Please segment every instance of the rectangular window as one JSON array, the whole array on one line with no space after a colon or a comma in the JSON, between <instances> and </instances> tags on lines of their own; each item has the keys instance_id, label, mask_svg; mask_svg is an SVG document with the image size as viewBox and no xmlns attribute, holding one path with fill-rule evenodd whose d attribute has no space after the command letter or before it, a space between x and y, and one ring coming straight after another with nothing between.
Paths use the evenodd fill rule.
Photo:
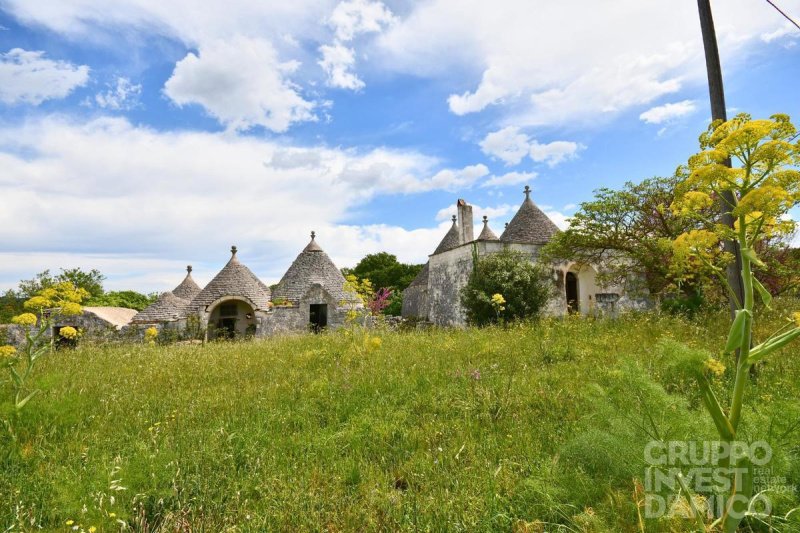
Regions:
<instances>
[{"instance_id":1,"label":"rectangular window","mask_svg":"<svg viewBox=\"0 0 800 533\"><path fill-rule=\"evenodd\" d=\"M236 303L231 303L229 304L221 304L219 307L219 313L221 317L233 317L237 316L237 307Z\"/></svg>"}]
</instances>

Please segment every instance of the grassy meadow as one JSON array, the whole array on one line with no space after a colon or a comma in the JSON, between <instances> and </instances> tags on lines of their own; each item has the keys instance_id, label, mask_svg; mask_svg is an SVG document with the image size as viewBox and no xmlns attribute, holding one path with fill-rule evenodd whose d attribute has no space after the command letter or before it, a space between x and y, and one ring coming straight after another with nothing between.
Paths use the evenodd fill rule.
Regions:
<instances>
[{"instance_id":1,"label":"grassy meadow","mask_svg":"<svg viewBox=\"0 0 800 533\"><path fill-rule=\"evenodd\" d=\"M727 333L727 317L722 313L693 320L650 314L633 315L613 321L573 318L501 328L370 333L370 339L353 331L201 346L89 345L48 355L37 369L35 386L44 391L15 419L5 403L0 418L10 419L17 441L0 432L0 531L122 530L153 531L553 531L588 532L691 531L690 524L679 519L657 521L640 519L637 485L644 475L643 450L655 427L663 439L718 439L692 384L682 379L657 343L667 337L718 351ZM771 467L788 485L800 490L800 347L789 346L763 366L748 392L743 430L747 438L768 440L775 450ZM800 501L796 493L774 495L775 514L785 514ZM760 336L780 321L775 310L757 325ZM720 395L730 388L730 369L719 382ZM771 531L766 525L748 522L753 531ZM796 522L773 531L800 531ZM798 303L782 301L784 312Z\"/></svg>"}]
</instances>

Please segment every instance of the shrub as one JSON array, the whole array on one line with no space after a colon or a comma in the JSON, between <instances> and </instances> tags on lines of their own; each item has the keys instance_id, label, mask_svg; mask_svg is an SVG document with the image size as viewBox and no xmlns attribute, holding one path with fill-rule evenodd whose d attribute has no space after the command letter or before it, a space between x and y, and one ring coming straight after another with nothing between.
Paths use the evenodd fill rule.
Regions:
<instances>
[{"instance_id":1,"label":"shrub","mask_svg":"<svg viewBox=\"0 0 800 533\"><path fill-rule=\"evenodd\" d=\"M532 263L526 255L512 250L505 250L498 253L474 259L474 267L467 284L462 290L461 302L466 311L468 322L475 325L485 325L502 320L508 321L537 318L540 314L550 296L551 286L544 269L539 265ZM501 295L505 301L500 312L492 299L496 295Z\"/></svg>"}]
</instances>

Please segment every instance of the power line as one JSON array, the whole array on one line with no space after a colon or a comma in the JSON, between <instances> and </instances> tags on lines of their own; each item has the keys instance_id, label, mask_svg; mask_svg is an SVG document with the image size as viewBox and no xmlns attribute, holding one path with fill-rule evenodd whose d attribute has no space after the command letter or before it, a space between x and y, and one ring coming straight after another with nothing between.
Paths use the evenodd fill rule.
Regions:
<instances>
[{"instance_id":1,"label":"power line","mask_svg":"<svg viewBox=\"0 0 800 533\"><path fill-rule=\"evenodd\" d=\"M768 3L774 8L785 18L800 30L800 24L799 24L795 21L771 0L766 0L767 4Z\"/></svg>"}]
</instances>

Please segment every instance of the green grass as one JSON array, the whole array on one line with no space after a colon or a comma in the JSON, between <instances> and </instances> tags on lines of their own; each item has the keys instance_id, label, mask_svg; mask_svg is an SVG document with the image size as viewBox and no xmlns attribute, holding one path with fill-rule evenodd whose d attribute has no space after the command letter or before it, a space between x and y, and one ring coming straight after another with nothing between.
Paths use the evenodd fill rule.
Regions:
<instances>
[{"instance_id":1,"label":"green grass","mask_svg":"<svg viewBox=\"0 0 800 533\"><path fill-rule=\"evenodd\" d=\"M665 439L717 439L692 386L673 374L656 344L666 336L713 349L725 342L725 316L706 317L698 323L655 315L637 315L615 321L557 320L502 329L381 333L382 346L367 352L358 334L339 333L207 346L88 346L47 356L37 371L36 386L44 390L17 419L11 418L19 442L13 445L6 433L0 437L0 530L67 530L66 520L103 531L119 530L123 524L141 531L363 531L380 530L447 531L639 531L633 481L644 476L643 454L650 414ZM794 345L771 359L749 390L743 430L748 438L766 438L776 448L773 469L800 490L800 417L800 349ZM647 521L646 531L683 531L687 523ZM799 501L796 495L776 497L776 511L786 512ZM0 415L9 419L8 403ZM719 391L728 390L726 375ZM777 324L777 312L768 321Z\"/></svg>"}]
</instances>

